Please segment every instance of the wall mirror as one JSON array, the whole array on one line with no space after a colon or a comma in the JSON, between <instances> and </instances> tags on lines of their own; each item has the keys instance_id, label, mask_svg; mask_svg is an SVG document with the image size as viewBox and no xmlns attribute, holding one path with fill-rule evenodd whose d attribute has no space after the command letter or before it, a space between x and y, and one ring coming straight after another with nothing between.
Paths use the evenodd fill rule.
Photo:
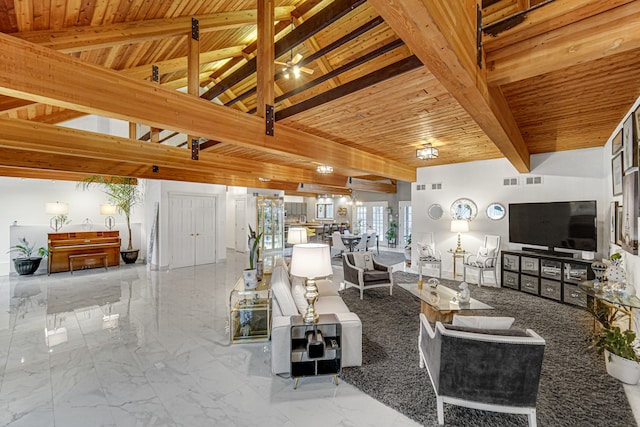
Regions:
<instances>
[{"instance_id":1,"label":"wall mirror","mask_svg":"<svg viewBox=\"0 0 640 427\"><path fill-rule=\"evenodd\" d=\"M436 220L440 219L443 215L443 210L440 204L432 204L428 209L428 214L431 219Z\"/></svg>"},{"instance_id":2,"label":"wall mirror","mask_svg":"<svg viewBox=\"0 0 640 427\"><path fill-rule=\"evenodd\" d=\"M475 203L471 200L467 198L461 198L454 201L451 206L450 211L452 219L461 220L472 220L476 217L477 213L477 207Z\"/></svg>"},{"instance_id":3,"label":"wall mirror","mask_svg":"<svg viewBox=\"0 0 640 427\"><path fill-rule=\"evenodd\" d=\"M506 208L500 203L495 202L497 203L492 203L487 207L486 214L489 219L494 220L500 220L504 218L506 214Z\"/></svg>"}]
</instances>

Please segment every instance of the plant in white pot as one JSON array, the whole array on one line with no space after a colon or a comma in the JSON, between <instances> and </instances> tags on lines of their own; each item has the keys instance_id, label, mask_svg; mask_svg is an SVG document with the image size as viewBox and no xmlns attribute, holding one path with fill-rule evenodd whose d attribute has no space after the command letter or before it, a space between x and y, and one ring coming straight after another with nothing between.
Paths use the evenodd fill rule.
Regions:
<instances>
[{"instance_id":1,"label":"plant in white pot","mask_svg":"<svg viewBox=\"0 0 640 427\"><path fill-rule=\"evenodd\" d=\"M125 215L128 233L128 245L126 250L121 250L121 257L125 263L135 263L138 257L139 249L133 249L132 240L132 235L130 219L134 207L143 202L143 191L137 179L126 177L107 177L98 175L94 175L86 178L79 184L84 191L94 186L99 186L108 197L111 204L116 206L119 212Z\"/></svg>"},{"instance_id":2,"label":"plant in white pot","mask_svg":"<svg viewBox=\"0 0 640 427\"><path fill-rule=\"evenodd\" d=\"M631 330L622 331L619 326L605 328L599 333L594 335L593 340L600 353L604 353L607 372L616 379L628 384L637 384L640 379L640 349L637 341L635 332Z\"/></svg>"},{"instance_id":3,"label":"plant in white pot","mask_svg":"<svg viewBox=\"0 0 640 427\"><path fill-rule=\"evenodd\" d=\"M14 252L18 254L16 258L13 259L14 266L16 271L19 275L29 275L34 273L39 267L41 260L48 255L48 249L41 247L35 250L35 242L32 246L25 237L19 238L19 244L16 245L10 248L9 253ZM37 251L38 256L34 256L34 250Z\"/></svg>"}]
</instances>

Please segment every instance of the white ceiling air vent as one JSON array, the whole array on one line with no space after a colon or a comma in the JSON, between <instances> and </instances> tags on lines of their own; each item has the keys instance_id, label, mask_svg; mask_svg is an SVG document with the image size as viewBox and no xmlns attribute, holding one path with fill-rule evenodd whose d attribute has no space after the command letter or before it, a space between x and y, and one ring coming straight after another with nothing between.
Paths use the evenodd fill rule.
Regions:
<instances>
[{"instance_id":1,"label":"white ceiling air vent","mask_svg":"<svg viewBox=\"0 0 640 427\"><path fill-rule=\"evenodd\" d=\"M543 182L542 176L527 176L525 180L525 185L535 185L542 184Z\"/></svg>"},{"instance_id":2,"label":"white ceiling air vent","mask_svg":"<svg viewBox=\"0 0 640 427\"><path fill-rule=\"evenodd\" d=\"M518 186L519 182L517 177L513 177L515 178L503 178L503 186Z\"/></svg>"},{"instance_id":3,"label":"white ceiling air vent","mask_svg":"<svg viewBox=\"0 0 640 427\"><path fill-rule=\"evenodd\" d=\"M431 186L431 190L442 190L442 183L432 183Z\"/></svg>"}]
</instances>

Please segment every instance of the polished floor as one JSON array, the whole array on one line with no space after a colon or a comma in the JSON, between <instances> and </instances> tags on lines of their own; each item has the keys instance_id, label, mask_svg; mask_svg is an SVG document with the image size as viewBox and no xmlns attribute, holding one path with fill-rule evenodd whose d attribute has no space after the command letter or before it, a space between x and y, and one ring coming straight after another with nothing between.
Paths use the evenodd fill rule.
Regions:
<instances>
[{"instance_id":1,"label":"polished floor","mask_svg":"<svg viewBox=\"0 0 640 427\"><path fill-rule=\"evenodd\" d=\"M0 276L0 426L82 426L321 426L415 426L414 422L346 384L333 385L330 377L303 379L297 390L293 390L293 380L270 374L270 349L268 343L229 344L227 328L229 293L244 267L246 255L229 252L227 261L219 264L165 271L148 271L144 265L124 266L107 271L91 270L30 277Z\"/></svg>"}]
</instances>

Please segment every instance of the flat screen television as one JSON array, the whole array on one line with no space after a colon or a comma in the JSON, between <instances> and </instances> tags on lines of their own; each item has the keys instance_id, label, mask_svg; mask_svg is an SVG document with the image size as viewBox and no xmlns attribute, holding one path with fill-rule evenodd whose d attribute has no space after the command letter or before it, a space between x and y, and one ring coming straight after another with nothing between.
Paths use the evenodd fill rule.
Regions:
<instances>
[{"instance_id":1,"label":"flat screen television","mask_svg":"<svg viewBox=\"0 0 640 427\"><path fill-rule=\"evenodd\" d=\"M592 201L578 201L535 203L525 203L509 204L509 240L513 243L527 244L547 247L549 252L553 252L554 248L587 251L597 251L597 211L596 200Z\"/></svg>"}]
</instances>

